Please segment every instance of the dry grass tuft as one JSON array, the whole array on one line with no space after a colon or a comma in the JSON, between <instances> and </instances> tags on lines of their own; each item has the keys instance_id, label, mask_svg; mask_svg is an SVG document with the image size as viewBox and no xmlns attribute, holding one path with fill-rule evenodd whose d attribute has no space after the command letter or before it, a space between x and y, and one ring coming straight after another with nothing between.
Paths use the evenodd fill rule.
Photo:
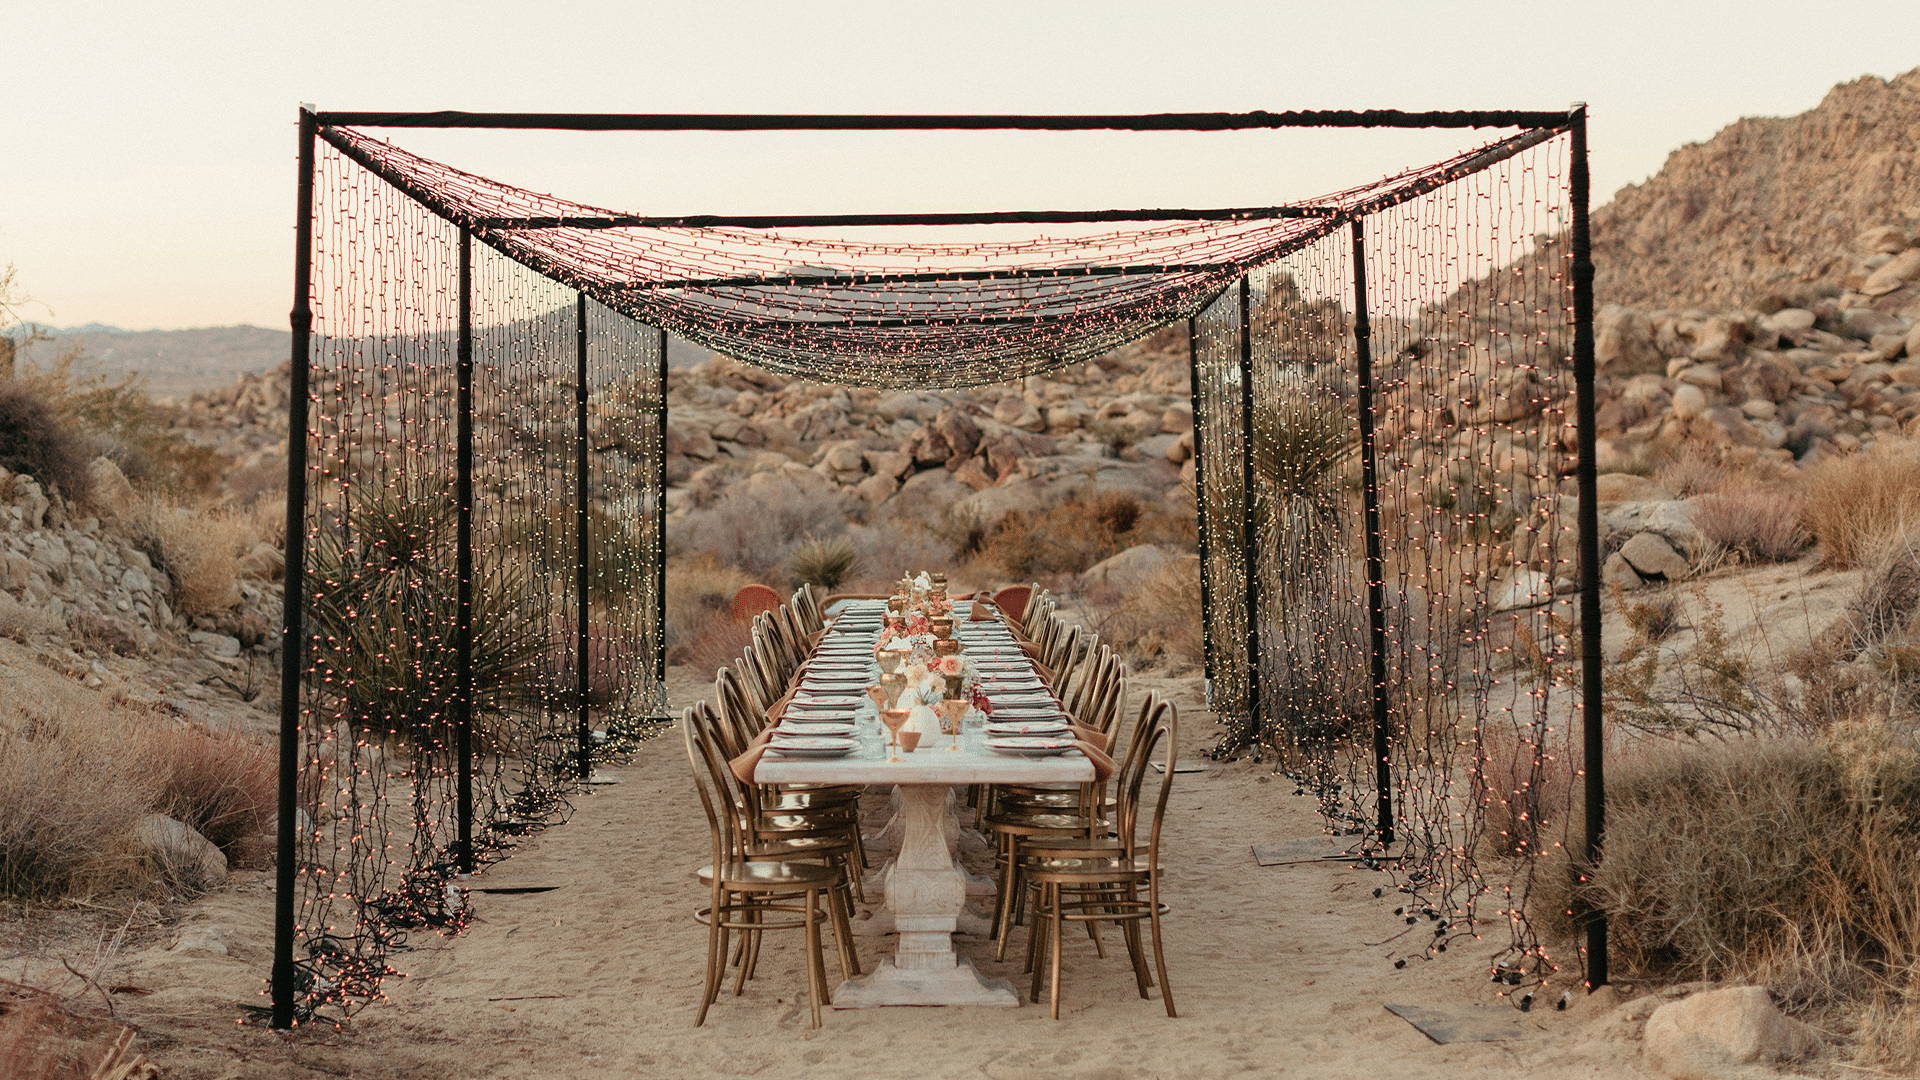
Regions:
<instances>
[{"instance_id":1,"label":"dry grass tuft","mask_svg":"<svg viewBox=\"0 0 1920 1080\"><path fill-rule=\"evenodd\" d=\"M828 591L836 589L851 575L859 559L859 554L851 540L844 537L808 537L794 551L789 567L791 580L796 585L806 584Z\"/></svg>"},{"instance_id":2,"label":"dry grass tuft","mask_svg":"<svg viewBox=\"0 0 1920 1080\"><path fill-rule=\"evenodd\" d=\"M270 746L237 734L215 734L199 728L178 727L154 732L145 739L141 755L157 786L155 810L191 826L228 854L257 841L273 828L277 804L277 760Z\"/></svg>"},{"instance_id":3,"label":"dry grass tuft","mask_svg":"<svg viewBox=\"0 0 1920 1080\"><path fill-rule=\"evenodd\" d=\"M1787 562L1798 558L1814 541L1802 520L1804 512L1801 496L1796 489L1777 486L1736 488L1699 496L1692 521L1712 553L1730 555L1749 562Z\"/></svg>"},{"instance_id":4,"label":"dry grass tuft","mask_svg":"<svg viewBox=\"0 0 1920 1080\"><path fill-rule=\"evenodd\" d=\"M1825 562L1838 567L1865 566L1891 540L1920 527L1920 441L1887 438L1863 453L1822 461L1806 473L1803 523L1819 544Z\"/></svg>"},{"instance_id":5,"label":"dry grass tuft","mask_svg":"<svg viewBox=\"0 0 1920 1080\"><path fill-rule=\"evenodd\" d=\"M257 541L247 516L225 510L196 511L157 499L147 499L136 510L128 529L134 542L169 578L171 603L178 612L189 617L208 616L227 609L238 603L238 563Z\"/></svg>"},{"instance_id":6,"label":"dry grass tuft","mask_svg":"<svg viewBox=\"0 0 1920 1080\"><path fill-rule=\"evenodd\" d=\"M731 624L730 608L732 597L743 586L754 583L754 579L748 572L727 564L710 552L672 558L668 569L666 597L667 614L666 635L670 664L688 663L691 650L716 623Z\"/></svg>"},{"instance_id":7,"label":"dry grass tuft","mask_svg":"<svg viewBox=\"0 0 1920 1080\"><path fill-rule=\"evenodd\" d=\"M1910 1062L1920 1055L1913 1006L1913 975L1920 961L1920 839L1920 743L1882 717L1842 721L1820 738L1737 738L1723 743L1686 745L1618 761L1609 776L1607 854L1594 874L1593 896L1609 914L1613 953L1621 971L1639 975L1752 981L1771 986L1793 1006L1823 1016L1841 1028L1854 1027L1859 1049L1868 1059ZM1860 1024L1863 1002L1875 1002L1873 1023Z\"/></svg>"},{"instance_id":8,"label":"dry grass tuft","mask_svg":"<svg viewBox=\"0 0 1920 1080\"><path fill-rule=\"evenodd\" d=\"M1174 671L1203 661L1203 635L1200 617L1198 560L1187 558L1169 562L1135 588L1116 597L1114 603L1095 612L1092 623L1098 633L1133 664L1160 658Z\"/></svg>"},{"instance_id":9,"label":"dry grass tuft","mask_svg":"<svg viewBox=\"0 0 1920 1080\"><path fill-rule=\"evenodd\" d=\"M1004 579L1025 581L1056 574L1076 574L1126 548L1141 544L1164 543L1192 546L1195 536L1193 519L1151 509L1132 493L1112 490L1077 493L1064 502L1040 512L1013 511L994 524L964 523L964 532L953 538L960 556L972 556L978 563L995 568Z\"/></svg>"},{"instance_id":10,"label":"dry grass tuft","mask_svg":"<svg viewBox=\"0 0 1920 1080\"><path fill-rule=\"evenodd\" d=\"M40 719L0 726L0 830L0 894L33 899L87 896L131 881L138 872L130 841L131 824L152 805L153 785L139 754L129 754L124 732L112 730L113 724L85 717L57 721Z\"/></svg>"},{"instance_id":11,"label":"dry grass tuft","mask_svg":"<svg viewBox=\"0 0 1920 1080\"><path fill-rule=\"evenodd\" d=\"M153 1080L161 1074L149 1062L133 1050L134 1032L113 1021L80 1016L49 992L0 979L0 1075L10 1080Z\"/></svg>"}]
</instances>

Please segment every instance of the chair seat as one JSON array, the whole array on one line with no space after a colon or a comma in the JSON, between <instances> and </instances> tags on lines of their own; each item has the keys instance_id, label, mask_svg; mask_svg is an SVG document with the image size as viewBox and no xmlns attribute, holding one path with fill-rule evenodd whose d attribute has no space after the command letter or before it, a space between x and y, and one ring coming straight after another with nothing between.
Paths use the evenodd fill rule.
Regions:
<instances>
[{"instance_id":1,"label":"chair seat","mask_svg":"<svg viewBox=\"0 0 1920 1080\"><path fill-rule=\"evenodd\" d=\"M772 813L763 813L755 823L755 831L770 833L828 831L847 828L854 820L850 812L844 807L825 807L821 808L795 811L788 810Z\"/></svg>"},{"instance_id":2,"label":"chair seat","mask_svg":"<svg viewBox=\"0 0 1920 1080\"><path fill-rule=\"evenodd\" d=\"M772 796L761 799L761 807L765 812L776 813L817 811L831 809L845 809L858 799L858 793L796 791L782 791Z\"/></svg>"},{"instance_id":3,"label":"chair seat","mask_svg":"<svg viewBox=\"0 0 1920 1080\"><path fill-rule=\"evenodd\" d=\"M1044 791L1040 792L1010 792L1000 794L998 798L1001 807L1024 809L1079 809L1087 800L1087 796L1078 791Z\"/></svg>"},{"instance_id":4,"label":"chair seat","mask_svg":"<svg viewBox=\"0 0 1920 1080\"><path fill-rule=\"evenodd\" d=\"M1023 862L1023 872L1029 881L1035 883L1131 883L1143 881L1156 871L1145 855L1131 857L1053 858L1038 858Z\"/></svg>"},{"instance_id":5,"label":"chair seat","mask_svg":"<svg viewBox=\"0 0 1920 1080\"><path fill-rule=\"evenodd\" d=\"M835 868L772 861L758 862L739 861L722 864L720 868L720 882L725 888L742 891L789 891L797 889L830 888L837 882L839 871ZM714 881L714 866L709 865L700 867L696 874L702 883L711 886Z\"/></svg>"},{"instance_id":6,"label":"chair seat","mask_svg":"<svg viewBox=\"0 0 1920 1080\"><path fill-rule=\"evenodd\" d=\"M1067 836L1063 837L1037 837L1023 841L1020 847L1023 863L1029 859L1084 858L1088 857L1105 858L1116 857L1125 851L1125 846L1119 838L1108 836L1092 838Z\"/></svg>"},{"instance_id":7,"label":"chair seat","mask_svg":"<svg viewBox=\"0 0 1920 1080\"><path fill-rule=\"evenodd\" d=\"M852 840L843 833L812 836L782 837L775 839L764 839L745 847L743 854L750 861L796 858L818 858L843 853L852 847Z\"/></svg>"},{"instance_id":8,"label":"chair seat","mask_svg":"<svg viewBox=\"0 0 1920 1080\"><path fill-rule=\"evenodd\" d=\"M1111 822L1103 818L1090 820L1084 815L1042 811L1023 812L1012 810L987 817L985 824L995 833L1012 833L1018 835L1038 835L1050 833L1081 833L1110 827Z\"/></svg>"}]
</instances>

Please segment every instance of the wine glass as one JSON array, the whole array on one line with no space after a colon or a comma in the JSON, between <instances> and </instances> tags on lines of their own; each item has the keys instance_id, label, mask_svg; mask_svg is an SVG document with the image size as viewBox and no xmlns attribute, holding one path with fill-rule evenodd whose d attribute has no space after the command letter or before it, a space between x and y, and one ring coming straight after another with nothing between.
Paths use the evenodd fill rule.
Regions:
<instances>
[{"instance_id":1,"label":"wine glass","mask_svg":"<svg viewBox=\"0 0 1920 1080\"><path fill-rule=\"evenodd\" d=\"M889 647L880 649L876 655L878 665L883 674L900 674L910 653L907 649Z\"/></svg>"},{"instance_id":2,"label":"wine glass","mask_svg":"<svg viewBox=\"0 0 1920 1080\"><path fill-rule=\"evenodd\" d=\"M902 760L899 755L899 734L909 715L909 710L897 708L880 710L881 720L890 732L889 750L890 750L889 762L898 762Z\"/></svg>"},{"instance_id":3,"label":"wine glass","mask_svg":"<svg viewBox=\"0 0 1920 1080\"><path fill-rule=\"evenodd\" d=\"M937 704L934 708L942 721L943 730L952 736L952 740L947 750L951 752L959 751L964 717L970 705L965 699L950 698Z\"/></svg>"},{"instance_id":4,"label":"wine glass","mask_svg":"<svg viewBox=\"0 0 1920 1080\"><path fill-rule=\"evenodd\" d=\"M896 672L883 674L879 677L878 686L883 696L880 704L884 707L896 707L908 684L908 680L905 674Z\"/></svg>"}]
</instances>

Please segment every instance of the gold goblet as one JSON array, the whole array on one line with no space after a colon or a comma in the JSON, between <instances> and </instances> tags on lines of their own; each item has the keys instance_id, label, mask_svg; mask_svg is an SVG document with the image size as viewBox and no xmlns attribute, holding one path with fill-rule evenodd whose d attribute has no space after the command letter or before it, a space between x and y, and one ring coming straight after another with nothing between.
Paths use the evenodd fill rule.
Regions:
<instances>
[{"instance_id":1,"label":"gold goblet","mask_svg":"<svg viewBox=\"0 0 1920 1080\"><path fill-rule=\"evenodd\" d=\"M954 627L952 616L948 615L935 615L928 618L929 626L936 640L951 639Z\"/></svg>"},{"instance_id":2,"label":"gold goblet","mask_svg":"<svg viewBox=\"0 0 1920 1080\"><path fill-rule=\"evenodd\" d=\"M890 733L890 755L887 761L896 762L901 760L898 749L900 732L910 714L907 709L891 708L881 710L880 717Z\"/></svg>"},{"instance_id":3,"label":"gold goblet","mask_svg":"<svg viewBox=\"0 0 1920 1080\"><path fill-rule=\"evenodd\" d=\"M935 710L940 719L942 731L953 738L946 750L953 752L959 751L960 736L962 732L963 719L970 706L964 699L950 698L935 705Z\"/></svg>"},{"instance_id":4,"label":"gold goblet","mask_svg":"<svg viewBox=\"0 0 1920 1080\"><path fill-rule=\"evenodd\" d=\"M883 708L893 708L897 706L908 684L907 676L901 672L882 673L879 679L878 686L882 696L881 704Z\"/></svg>"}]
</instances>

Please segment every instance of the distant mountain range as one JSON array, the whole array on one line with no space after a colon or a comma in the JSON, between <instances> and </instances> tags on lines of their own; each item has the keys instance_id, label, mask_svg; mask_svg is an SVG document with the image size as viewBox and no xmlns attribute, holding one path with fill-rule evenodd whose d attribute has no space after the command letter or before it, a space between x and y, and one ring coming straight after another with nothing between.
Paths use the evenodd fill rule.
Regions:
<instances>
[{"instance_id":1,"label":"distant mountain range","mask_svg":"<svg viewBox=\"0 0 1920 1080\"><path fill-rule=\"evenodd\" d=\"M290 344L288 331L246 325L172 330L127 330L100 323L61 328L31 323L14 328L7 335L21 341L18 362L45 369L71 355L75 373L112 376L136 375L153 397L181 401L195 393L226 386L244 374L273 370L287 361ZM677 368L705 361L708 350L675 338L670 340L669 363Z\"/></svg>"}]
</instances>

